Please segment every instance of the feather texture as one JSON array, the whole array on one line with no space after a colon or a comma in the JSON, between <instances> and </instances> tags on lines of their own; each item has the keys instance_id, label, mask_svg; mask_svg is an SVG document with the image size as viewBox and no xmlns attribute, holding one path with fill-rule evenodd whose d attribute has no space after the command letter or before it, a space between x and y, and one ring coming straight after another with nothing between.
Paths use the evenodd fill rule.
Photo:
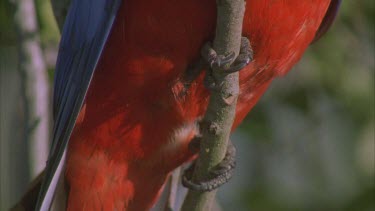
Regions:
<instances>
[{"instance_id":1,"label":"feather texture","mask_svg":"<svg viewBox=\"0 0 375 211\"><path fill-rule=\"evenodd\" d=\"M77 116L82 104L96 66L120 4L120 0L73 0L64 27L56 67L53 108L55 121L53 133L53 138L51 150L46 170L37 205L37 210L48 210L51 205L56 186L63 168L65 160L66 147L76 120Z\"/></svg>"},{"instance_id":2,"label":"feather texture","mask_svg":"<svg viewBox=\"0 0 375 211\"><path fill-rule=\"evenodd\" d=\"M208 92L203 86L203 74L186 90L181 89L182 78L189 64L198 59L201 46L207 41L212 40L215 28L216 12L215 0L191 0L187 1L151 0L145 2L134 0L125 0L121 7L96 71L86 99L84 111L81 111L81 121L76 126L69 145L66 178L70 187L68 203L68 210L96 210L102 207L110 209L148 210L156 199L170 171L193 157L188 148L188 143L194 134L193 130L182 138L173 139L175 133L184 126L193 124L205 111L208 100ZM266 89L274 77L285 74L300 58L313 39L324 17L330 2L326 0L303 1L299 0L266 0L262 1L247 1L243 33L250 39L254 52L254 61L240 72L241 94L239 98L235 123L235 128L255 104Z\"/></svg>"},{"instance_id":3,"label":"feather texture","mask_svg":"<svg viewBox=\"0 0 375 211\"><path fill-rule=\"evenodd\" d=\"M320 39L328 30L331 26L335 19L341 3L341 0L332 0L325 16L316 34L313 42L314 42Z\"/></svg>"},{"instance_id":4,"label":"feather texture","mask_svg":"<svg viewBox=\"0 0 375 211\"><path fill-rule=\"evenodd\" d=\"M50 199L45 200L54 190L51 184L64 154L73 126L73 131L66 156L66 178L69 189L67 210L148 210L157 198L170 171L192 158L193 154L188 149L188 143L196 132L195 121L204 114L207 105L209 94L203 85L204 72L185 91L182 78L188 66L199 58L200 49L205 42L213 39L215 29L216 11L215 0L150 0L146 2L137 0L123 0L107 41L106 40L119 4L120 0L73 0L64 31L58 59L55 83L54 113L56 120L51 156L47 168L47 176L41 192L41 205L48 208ZM242 33L250 39L254 52L254 61L240 72L240 94L233 129L237 126L256 103L274 78L285 74L301 57L303 53L315 37L330 4L331 0L248 0ZM78 116L87 89L90 85L82 108ZM95 74L89 83L95 69Z\"/></svg>"}]
</instances>

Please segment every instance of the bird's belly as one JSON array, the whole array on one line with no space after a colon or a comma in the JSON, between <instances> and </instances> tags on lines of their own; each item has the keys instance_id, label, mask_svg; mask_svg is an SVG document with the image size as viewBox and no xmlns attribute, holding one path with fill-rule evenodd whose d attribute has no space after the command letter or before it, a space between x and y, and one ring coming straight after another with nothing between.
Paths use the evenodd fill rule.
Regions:
<instances>
[{"instance_id":1,"label":"bird's belly","mask_svg":"<svg viewBox=\"0 0 375 211\"><path fill-rule=\"evenodd\" d=\"M199 117L203 115L207 105L208 91L204 88L201 75L192 85L183 97L179 96L180 88L180 80L188 65L198 59L201 46L207 41L213 39L216 19L215 0L191 0L187 1L151 0L146 2L137 0L125 0L121 8L99 63L86 98L85 106L80 115L80 120L74 130L69 146L67 172L69 180L78 186L89 187L93 184L100 188L100 192L104 194L106 190L119 190L118 195L129 200L134 197L134 188L135 180L131 181L129 176L130 172L141 180L146 180L159 174L153 195L156 196L168 172L189 158L180 159L177 163L172 155L164 156L162 148L168 148L172 136L176 130L186 124L192 124ZM302 1L298 0L251 0L247 2L243 33L250 39L254 52L254 61L240 72L240 85L241 89L235 123L235 128L258 100L274 77L286 73L299 59L313 38L328 6L329 0ZM142 172L140 168L129 167L137 165L147 164L155 171ZM182 153L187 151L186 143L188 138L179 140L184 143ZM164 163L168 168L160 170L154 167ZM79 180L82 175L96 182ZM149 162L151 158L155 162Z\"/></svg>"},{"instance_id":2,"label":"bird's belly","mask_svg":"<svg viewBox=\"0 0 375 211\"><path fill-rule=\"evenodd\" d=\"M123 128L124 134L136 125L149 133L156 133L153 143L167 139L174 127L178 127L184 123L193 121L204 113L208 97L208 91L202 86L202 76L197 79L181 98L179 83L189 65L198 59L201 46L213 38L216 15L214 0L196 0L184 1L150 0L146 4L141 1L127 0L122 5L91 84L86 100L86 107L84 122L86 131L93 130L102 124L116 119L117 129ZM239 105L240 119L247 113L256 102L272 79L276 76L284 74L298 61L313 38L328 7L329 0L302 1L297 0L267 0L263 1L248 1L246 11L242 33L250 39L254 53L254 61L246 68L240 71L240 85L241 89ZM142 141L147 142L148 136L142 135Z\"/></svg>"}]
</instances>

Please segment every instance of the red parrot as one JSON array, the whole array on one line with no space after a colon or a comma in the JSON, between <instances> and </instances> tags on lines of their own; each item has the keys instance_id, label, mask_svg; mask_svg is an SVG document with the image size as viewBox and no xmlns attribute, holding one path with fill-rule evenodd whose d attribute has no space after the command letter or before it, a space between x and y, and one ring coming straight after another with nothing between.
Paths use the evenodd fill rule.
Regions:
<instances>
[{"instance_id":1,"label":"red parrot","mask_svg":"<svg viewBox=\"0 0 375 211\"><path fill-rule=\"evenodd\" d=\"M170 172L185 162L191 160L194 154L189 148L189 143L197 134L197 122L204 114L208 103L209 93L203 83L205 71L201 71L199 75L186 86L186 70L200 58L200 48L214 37L216 18L216 0L150 0L146 1L134 0L73 0L64 26L56 68L54 95L54 114L55 122L51 152L47 166L37 205L37 210L49 210L59 182L65 182L67 200L65 205L67 210L126 210L137 211L150 209L157 199ZM233 129L237 127L263 94L274 78L286 74L300 58L311 42L321 36L331 24L341 0L247 0L243 26L243 36L249 39L253 52L253 61L240 71L240 92Z\"/></svg>"}]
</instances>

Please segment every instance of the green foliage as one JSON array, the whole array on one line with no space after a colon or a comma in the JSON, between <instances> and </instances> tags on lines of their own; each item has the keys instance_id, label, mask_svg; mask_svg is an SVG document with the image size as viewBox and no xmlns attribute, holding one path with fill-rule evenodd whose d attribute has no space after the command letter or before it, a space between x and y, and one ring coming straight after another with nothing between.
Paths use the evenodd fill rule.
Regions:
<instances>
[{"instance_id":1,"label":"green foliage","mask_svg":"<svg viewBox=\"0 0 375 211\"><path fill-rule=\"evenodd\" d=\"M55 19L53 13L50 0L35 0L37 12L38 20L40 28L41 39L44 46L49 45L57 46L60 38L60 33Z\"/></svg>"},{"instance_id":2,"label":"green foliage","mask_svg":"<svg viewBox=\"0 0 375 211\"><path fill-rule=\"evenodd\" d=\"M14 11L14 9L11 4L7 1L0 1L0 45L5 47L6 46L14 46L16 41L14 28L11 23L12 19L12 15Z\"/></svg>"}]
</instances>

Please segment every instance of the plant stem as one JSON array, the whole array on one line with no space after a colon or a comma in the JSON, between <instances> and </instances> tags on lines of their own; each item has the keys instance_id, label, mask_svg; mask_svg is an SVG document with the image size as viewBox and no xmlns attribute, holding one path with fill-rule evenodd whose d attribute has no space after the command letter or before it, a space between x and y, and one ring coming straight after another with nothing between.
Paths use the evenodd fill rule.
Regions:
<instances>
[{"instance_id":1,"label":"plant stem","mask_svg":"<svg viewBox=\"0 0 375 211\"><path fill-rule=\"evenodd\" d=\"M196 166L193 177L193 181L201 181L207 179L211 170L222 161L225 155L230 134L235 115L236 104L239 93L239 76L238 72L230 74L225 73L222 69L213 69L213 75L218 85L218 89L212 89L207 110L201 126L202 139L199 156L196 162ZM230 52L234 52L238 55L241 40L243 19L245 8L245 0L217 0L217 22L216 35L213 47L219 55L224 55ZM209 192L198 192L190 189L182 207L182 211L210 211L216 194L216 190Z\"/></svg>"}]
</instances>

